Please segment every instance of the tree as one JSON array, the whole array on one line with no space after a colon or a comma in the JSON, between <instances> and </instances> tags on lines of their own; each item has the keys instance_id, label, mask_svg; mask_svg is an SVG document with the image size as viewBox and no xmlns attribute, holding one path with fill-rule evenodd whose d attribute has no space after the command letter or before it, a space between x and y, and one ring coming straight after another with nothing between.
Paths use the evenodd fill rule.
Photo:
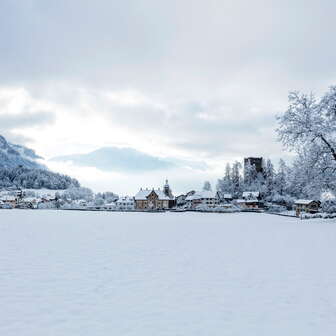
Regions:
<instances>
[{"instance_id":1,"label":"tree","mask_svg":"<svg viewBox=\"0 0 336 336\"><path fill-rule=\"evenodd\" d=\"M278 117L279 127L277 131L280 140L287 149L294 150L299 154L293 167L294 171L292 177L296 178L295 183L299 182L299 184L304 190L303 194L316 194L317 191L330 188L335 190L336 167L336 86L332 86L329 90L321 99L317 99L313 94L304 94L297 92L291 92L289 95L289 106L286 112L282 116Z\"/></svg>"},{"instance_id":2,"label":"tree","mask_svg":"<svg viewBox=\"0 0 336 336\"><path fill-rule=\"evenodd\" d=\"M286 147L292 150L299 150L304 146L309 147L314 143L315 149L319 151L322 156L326 155L331 157L334 162L336 162L336 86L334 86L318 101L313 94L302 94L296 91L289 94L289 106L286 112L282 116L278 117L279 125L277 131L279 138Z\"/></svg>"},{"instance_id":3,"label":"tree","mask_svg":"<svg viewBox=\"0 0 336 336\"><path fill-rule=\"evenodd\" d=\"M238 197L242 191L242 181L240 173L240 171L242 167L241 163L239 161L235 161L232 166L231 174L232 186L232 192L234 197Z\"/></svg>"},{"instance_id":4,"label":"tree","mask_svg":"<svg viewBox=\"0 0 336 336\"><path fill-rule=\"evenodd\" d=\"M287 188L286 188L288 181L288 171L289 169L286 165L285 161L282 159L280 159L279 162L279 166L274 178L274 190L280 195L284 195L286 191Z\"/></svg>"},{"instance_id":5,"label":"tree","mask_svg":"<svg viewBox=\"0 0 336 336\"><path fill-rule=\"evenodd\" d=\"M229 163L227 163L225 170L225 174L223 178L218 180L217 185L217 190L224 193L232 193L233 188L232 187L232 180L231 171L231 167Z\"/></svg>"},{"instance_id":6,"label":"tree","mask_svg":"<svg viewBox=\"0 0 336 336\"><path fill-rule=\"evenodd\" d=\"M274 171L274 167L270 159L268 159L264 168L265 189L265 192L266 196L270 196L273 194L274 190L274 182L275 184L274 177L275 173Z\"/></svg>"},{"instance_id":7,"label":"tree","mask_svg":"<svg viewBox=\"0 0 336 336\"><path fill-rule=\"evenodd\" d=\"M204 182L203 191L212 191L212 189L211 185L209 181L206 181Z\"/></svg>"}]
</instances>

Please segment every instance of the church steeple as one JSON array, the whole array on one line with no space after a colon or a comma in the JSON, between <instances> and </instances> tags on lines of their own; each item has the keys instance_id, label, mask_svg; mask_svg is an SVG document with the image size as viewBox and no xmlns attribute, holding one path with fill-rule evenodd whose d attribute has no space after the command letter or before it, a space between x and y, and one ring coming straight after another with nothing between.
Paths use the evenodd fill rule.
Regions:
<instances>
[{"instance_id":1,"label":"church steeple","mask_svg":"<svg viewBox=\"0 0 336 336\"><path fill-rule=\"evenodd\" d=\"M170 198L173 198L172 192L169 185L168 180L167 178L165 181L165 184L163 188L164 194Z\"/></svg>"}]
</instances>

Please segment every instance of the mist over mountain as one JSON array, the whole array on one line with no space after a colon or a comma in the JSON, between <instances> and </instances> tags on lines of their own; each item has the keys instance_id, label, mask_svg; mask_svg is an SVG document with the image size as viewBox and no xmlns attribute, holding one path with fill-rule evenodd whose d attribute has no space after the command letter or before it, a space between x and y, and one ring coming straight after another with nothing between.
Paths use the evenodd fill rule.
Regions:
<instances>
[{"instance_id":1,"label":"mist over mountain","mask_svg":"<svg viewBox=\"0 0 336 336\"><path fill-rule=\"evenodd\" d=\"M21 145L13 144L9 143L4 137L0 135L0 168L15 168L21 166L27 168L37 168L44 169L47 168L37 161L37 160L42 158L36 154L34 150Z\"/></svg>"}]
</instances>

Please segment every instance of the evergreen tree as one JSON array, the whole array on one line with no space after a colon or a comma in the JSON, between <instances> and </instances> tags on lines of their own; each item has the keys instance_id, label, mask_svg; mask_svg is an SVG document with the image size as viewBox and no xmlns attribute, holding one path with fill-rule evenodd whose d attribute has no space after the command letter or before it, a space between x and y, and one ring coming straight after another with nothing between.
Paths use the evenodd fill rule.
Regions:
<instances>
[{"instance_id":1,"label":"evergreen tree","mask_svg":"<svg viewBox=\"0 0 336 336\"><path fill-rule=\"evenodd\" d=\"M223 178L218 180L217 185L217 190L224 193L231 193L233 192L232 173L231 167L229 163L227 163L225 170L225 174Z\"/></svg>"},{"instance_id":2,"label":"evergreen tree","mask_svg":"<svg viewBox=\"0 0 336 336\"><path fill-rule=\"evenodd\" d=\"M231 173L232 189L232 193L234 197L239 197L242 191L242 181L240 173L240 171L242 167L241 163L239 161L235 161L232 166Z\"/></svg>"},{"instance_id":3,"label":"evergreen tree","mask_svg":"<svg viewBox=\"0 0 336 336\"><path fill-rule=\"evenodd\" d=\"M212 191L212 189L211 185L209 181L206 181L204 182L203 191Z\"/></svg>"}]
</instances>

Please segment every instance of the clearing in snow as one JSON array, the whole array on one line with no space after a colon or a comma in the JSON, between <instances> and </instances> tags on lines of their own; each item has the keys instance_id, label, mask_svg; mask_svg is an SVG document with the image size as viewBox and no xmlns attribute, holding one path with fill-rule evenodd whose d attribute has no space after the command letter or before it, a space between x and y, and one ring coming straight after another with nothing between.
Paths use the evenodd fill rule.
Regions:
<instances>
[{"instance_id":1,"label":"clearing in snow","mask_svg":"<svg viewBox=\"0 0 336 336\"><path fill-rule=\"evenodd\" d=\"M280 335L335 335L336 329L336 222L332 220L317 220L301 221L297 219L263 214L139 213L57 211L1 210L0 216L0 336L45 336L156 335L202 335L206 336L241 335L269 336Z\"/></svg>"}]
</instances>

